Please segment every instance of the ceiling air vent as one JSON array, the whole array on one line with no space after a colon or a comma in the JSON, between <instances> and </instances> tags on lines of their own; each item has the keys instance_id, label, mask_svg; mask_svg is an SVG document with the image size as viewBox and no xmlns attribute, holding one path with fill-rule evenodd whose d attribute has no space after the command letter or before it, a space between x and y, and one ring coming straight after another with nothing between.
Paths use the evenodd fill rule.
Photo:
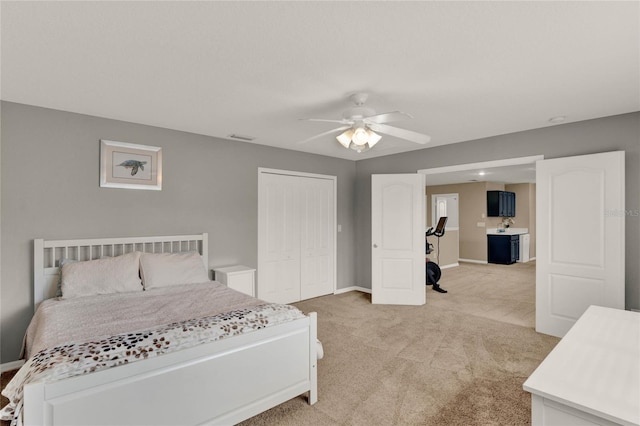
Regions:
<instances>
[{"instance_id":1,"label":"ceiling air vent","mask_svg":"<svg viewBox=\"0 0 640 426\"><path fill-rule=\"evenodd\" d=\"M233 139L242 141L246 142L250 142L256 139L255 137L243 135L235 134L231 134L227 136Z\"/></svg>"}]
</instances>

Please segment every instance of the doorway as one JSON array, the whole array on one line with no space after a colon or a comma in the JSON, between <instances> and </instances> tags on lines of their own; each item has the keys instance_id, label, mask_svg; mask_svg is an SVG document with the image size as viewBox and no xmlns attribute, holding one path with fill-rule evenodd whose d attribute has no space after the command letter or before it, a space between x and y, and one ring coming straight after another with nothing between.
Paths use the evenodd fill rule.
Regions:
<instances>
[{"instance_id":1,"label":"doorway","mask_svg":"<svg viewBox=\"0 0 640 426\"><path fill-rule=\"evenodd\" d=\"M536 180L541 180L536 189L536 216L541 220L536 232L541 247L540 256L536 264L536 331L547 334L562 337L590 304L624 309L624 221L612 218L606 214L607 209L618 209L624 211L624 190L625 184L624 151L610 152L544 160L534 157L471 164L419 171L427 175L434 175L440 172L469 171L488 165L496 166L535 163Z\"/></svg>"},{"instance_id":2,"label":"doorway","mask_svg":"<svg viewBox=\"0 0 640 426\"><path fill-rule=\"evenodd\" d=\"M486 192L490 190L512 191L517 193L520 207L516 212L517 216L516 224L510 226L521 234L530 234L531 257L535 256L535 162L545 158L541 155L509 159L420 170L417 172L426 175L426 193L431 196L427 203L432 202L432 195L441 195L453 192L458 193L460 209L459 242L459 260L469 263L480 263L485 265L488 261L487 234L494 232L503 227L502 218L487 216L486 205Z\"/></svg>"},{"instance_id":3,"label":"doorway","mask_svg":"<svg viewBox=\"0 0 640 426\"><path fill-rule=\"evenodd\" d=\"M433 244L435 252L431 256L441 269L445 269L458 266L459 257L459 193L445 193L427 195L427 206L432 207L428 210L427 227L435 227L441 217L447 217L445 233L442 237L427 237L428 242Z\"/></svg>"}]
</instances>

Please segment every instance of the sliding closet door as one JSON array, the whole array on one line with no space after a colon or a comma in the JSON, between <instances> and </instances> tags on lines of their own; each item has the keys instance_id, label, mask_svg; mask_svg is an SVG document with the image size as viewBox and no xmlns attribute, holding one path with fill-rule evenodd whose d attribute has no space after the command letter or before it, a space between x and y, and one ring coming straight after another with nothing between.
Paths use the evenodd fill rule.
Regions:
<instances>
[{"instance_id":1,"label":"sliding closet door","mask_svg":"<svg viewBox=\"0 0 640 426\"><path fill-rule=\"evenodd\" d=\"M262 169L259 175L258 248L258 275L257 292L258 298L271 302L288 303L333 293L335 286L336 267L335 262L335 178L315 175L295 175L277 171L267 172Z\"/></svg>"},{"instance_id":2,"label":"sliding closet door","mask_svg":"<svg viewBox=\"0 0 640 426\"><path fill-rule=\"evenodd\" d=\"M301 299L307 299L333 293L334 289L334 263L333 248L335 244L333 204L334 198L334 192L333 181L315 178L299 178L302 184L301 189Z\"/></svg>"},{"instance_id":3,"label":"sliding closet door","mask_svg":"<svg viewBox=\"0 0 640 426\"><path fill-rule=\"evenodd\" d=\"M259 237L258 298L271 302L282 303L289 303L300 300L300 206L299 197L300 185L296 177L272 174L263 174L262 179L262 187L260 192Z\"/></svg>"}]
</instances>

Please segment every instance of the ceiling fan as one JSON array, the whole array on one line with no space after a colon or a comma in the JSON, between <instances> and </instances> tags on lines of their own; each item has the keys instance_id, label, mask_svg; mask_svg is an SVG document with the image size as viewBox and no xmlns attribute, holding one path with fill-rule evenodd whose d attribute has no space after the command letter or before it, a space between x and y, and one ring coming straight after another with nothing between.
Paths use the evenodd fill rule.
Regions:
<instances>
[{"instance_id":1,"label":"ceiling fan","mask_svg":"<svg viewBox=\"0 0 640 426\"><path fill-rule=\"evenodd\" d=\"M368 93L355 93L349 97L355 106L345 111L340 119L323 119L309 118L300 120L325 122L340 123L341 126L299 142L304 143L333 133L343 131L336 138L343 147L352 149L358 153L368 151L383 138L377 132L403 139L420 144L426 144L431 140L430 136L405 129L391 126L386 123L414 117L406 113L398 111L377 114L373 109L363 106L368 97Z\"/></svg>"}]
</instances>

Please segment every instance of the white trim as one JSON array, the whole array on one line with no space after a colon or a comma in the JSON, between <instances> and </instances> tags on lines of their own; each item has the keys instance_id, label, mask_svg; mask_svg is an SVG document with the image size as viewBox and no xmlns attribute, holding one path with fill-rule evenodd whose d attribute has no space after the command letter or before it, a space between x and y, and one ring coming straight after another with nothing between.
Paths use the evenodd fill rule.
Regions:
<instances>
[{"instance_id":1,"label":"white trim","mask_svg":"<svg viewBox=\"0 0 640 426\"><path fill-rule=\"evenodd\" d=\"M459 193L449 193L443 194L439 193L435 194L431 194L431 216L430 214L432 227L436 227L438 222L435 219L437 215L436 212L436 202L438 197L442 197L450 199L454 197L457 202L456 204L457 210L456 214L458 215L458 226L459 224ZM446 228L449 230L458 230L460 226L454 227L450 226ZM447 208L449 207L447 204Z\"/></svg>"},{"instance_id":2,"label":"white trim","mask_svg":"<svg viewBox=\"0 0 640 426\"><path fill-rule=\"evenodd\" d=\"M534 164L540 160L544 160L544 155L538 155L530 156L488 161L475 163L470 163L448 166L418 170L417 172L426 175L433 175L443 173L471 170L482 168L487 168L509 166L527 164ZM460 258L458 262L462 262L478 264L488 264L488 261L483 261L471 259L464 259ZM530 261L536 259L530 257Z\"/></svg>"},{"instance_id":3,"label":"white trim","mask_svg":"<svg viewBox=\"0 0 640 426\"><path fill-rule=\"evenodd\" d=\"M527 164L535 164L536 161L544 159L544 155L533 155L535 156L520 157L508 159L496 160L483 162L462 164L442 167L418 170L417 172L428 175L478 169L476 168L488 168L508 166Z\"/></svg>"},{"instance_id":4,"label":"white trim","mask_svg":"<svg viewBox=\"0 0 640 426\"><path fill-rule=\"evenodd\" d=\"M458 262L455 263L442 266L440 266L440 269L446 269L460 266Z\"/></svg>"},{"instance_id":5,"label":"white trim","mask_svg":"<svg viewBox=\"0 0 640 426\"><path fill-rule=\"evenodd\" d=\"M24 364L24 360L16 360L18 361L14 361L0 364L0 373L11 371L18 369Z\"/></svg>"},{"instance_id":6,"label":"white trim","mask_svg":"<svg viewBox=\"0 0 640 426\"><path fill-rule=\"evenodd\" d=\"M371 294L372 289L363 287L357 286L353 286L349 287L338 289L334 292L334 296L335 295L341 294L353 291L357 291L370 294Z\"/></svg>"},{"instance_id":7,"label":"white trim","mask_svg":"<svg viewBox=\"0 0 640 426\"><path fill-rule=\"evenodd\" d=\"M488 261L477 260L471 259L464 259L460 258L459 261L460 262L470 263L479 264L488 264Z\"/></svg>"},{"instance_id":8,"label":"white trim","mask_svg":"<svg viewBox=\"0 0 640 426\"><path fill-rule=\"evenodd\" d=\"M265 173L292 176L296 176L314 178L330 180L337 180L337 177L332 175L327 175L302 172L286 170L274 169L259 167L258 170L259 174Z\"/></svg>"},{"instance_id":9,"label":"white trim","mask_svg":"<svg viewBox=\"0 0 640 426\"><path fill-rule=\"evenodd\" d=\"M265 174L273 174L304 177L319 179L329 180L333 181L333 221L334 227L333 232L334 236L333 247L333 287L334 295L337 288L337 242L338 238L337 209L337 176L311 173L287 170L258 167L258 222L257 226L258 232L257 244L258 248L257 258L258 262L258 270L256 276L256 294L259 295L257 288L260 284L259 278L261 270L260 265L261 265L260 236L260 218L262 213L262 209L260 199L263 186L262 176Z\"/></svg>"}]
</instances>

